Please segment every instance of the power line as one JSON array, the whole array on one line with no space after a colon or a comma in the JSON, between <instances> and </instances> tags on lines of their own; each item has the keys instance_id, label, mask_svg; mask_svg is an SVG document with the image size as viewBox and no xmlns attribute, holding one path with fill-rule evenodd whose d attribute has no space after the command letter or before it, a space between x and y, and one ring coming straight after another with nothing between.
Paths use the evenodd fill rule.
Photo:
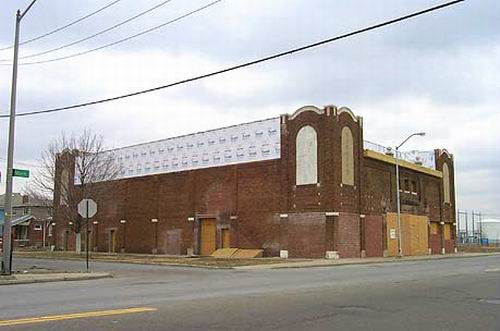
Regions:
<instances>
[{"instance_id":1,"label":"power line","mask_svg":"<svg viewBox=\"0 0 500 331\"><path fill-rule=\"evenodd\" d=\"M80 18L65 25L38 36L24 41L20 42L20 45L24 45L35 41L51 35L61 31L74 25L99 13L121 1L122 0L115 0L100 8L95 11L88 14ZM0 48L0 52L1 51L13 48L13 46L9 46L4 48Z\"/></svg>"},{"instance_id":2,"label":"power line","mask_svg":"<svg viewBox=\"0 0 500 331\"><path fill-rule=\"evenodd\" d=\"M21 161L14 161L14 163L24 166L40 168L43 168L41 167L43 166L39 165L32 163ZM0 160L6 161L6 158L2 157L0 157Z\"/></svg>"},{"instance_id":3,"label":"power line","mask_svg":"<svg viewBox=\"0 0 500 331\"><path fill-rule=\"evenodd\" d=\"M125 38L116 41L111 43L106 44L102 46L69 55L51 59L29 62L20 63L20 65L33 65L52 62L63 60L80 56L87 54L110 47L130 40L154 31L176 22L195 14L216 4L224 0L217 0L191 11L166 22ZM0 66L11 65L9 64L0 64Z\"/></svg>"},{"instance_id":4,"label":"power line","mask_svg":"<svg viewBox=\"0 0 500 331\"><path fill-rule=\"evenodd\" d=\"M47 54L70 47L91 39L108 32L139 18L167 4L173 0L166 0L138 14L126 19L121 22L91 35L69 43L65 44L61 46L44 51L20 57L18 58L23 59L35 57ZM1 59L0 62L11 61L11 59Z\"/></svg>"},{"instance_id":5,"label":"power line","mask_svg":"<svg viewBox=\"0 0 500 331\"><path fill-rule=\"evenodd\" d=\"M195 81L218 75L258 64L316 47L330 43L356 35L397 23L460 3L466 0L455 0L423 10L380 23L338 36L303 46L279 53L255 60L216 71L164 85L113 97L72 105L56 108L27 112L17 114L16 117L29 116L57 112L65 110L74 109L114 101L152 92ZM0 118L8 118L9 114L2 114Z\"/></svg>"}]
</instances>

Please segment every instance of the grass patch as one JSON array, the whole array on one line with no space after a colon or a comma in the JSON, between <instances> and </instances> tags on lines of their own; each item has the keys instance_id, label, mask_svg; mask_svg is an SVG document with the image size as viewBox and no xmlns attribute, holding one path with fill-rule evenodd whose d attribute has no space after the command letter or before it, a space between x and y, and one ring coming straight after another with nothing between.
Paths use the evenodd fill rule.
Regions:
<instances>
[{"instance_id":1,"label":"grass patch","mask_svg":"<svg viewBox=\"0 0 500 331\"><path fill-rule=\"evenodd\" d=\"M227 258L201 257L181 257L160 255L116 253L117 254L89 252L90 259L95 261L114 262L143 264L160 265L174 265L216 268L229 268L241 266L246 266L268 264L275 264L287 262L312 261L309 259L292 259L270 258L253 258L249 259ZM71 252L28 251L15 251L14 255L18 257L31 258L63 259L80 260L85 260L85 252L78 254Z\"/></svg>"}]
</instances>

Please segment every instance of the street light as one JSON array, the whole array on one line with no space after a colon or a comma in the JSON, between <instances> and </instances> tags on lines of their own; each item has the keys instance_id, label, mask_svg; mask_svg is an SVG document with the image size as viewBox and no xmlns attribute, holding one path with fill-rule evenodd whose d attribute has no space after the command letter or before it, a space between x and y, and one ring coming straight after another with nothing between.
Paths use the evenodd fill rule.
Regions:
<instances>
[{"instance_id":1,"label":"street light","mask_svg":"<svg viewBox=\"0 0 500 331\"><path fill-rule=\"evenodd\" d=\"M414 136L425 136L425 132L421 132L417 133L414 133L409 136L400 144L395 148L396 170L396 185L397 207L397 216L398 238L398 257L403 257L402 251L401 228L401 218L400 195L399 172L399 157L398 153L400 147L404 145L408 140Z\"/></svg>"},{"instance_id":2,"label":"street light","mask_svg":"<svg viewBox=\"0 0 500 331\"><path fill-rule=\"evenodd\" d=\"M2 274L11 275L11 256L12 252L11 241L11 232L12 204L13 176L13 165L14 145L16 108L17 86L18 57L19 45L20 24L22 19L34 4L37 0L33 0L24 12L17 10L16 17L13 66L12 76L11 101L10 107L9 128L8 153L7 158L7 165L6 188L4 207L5 209L5 218L3 234L3 253Z\"/></svg>"}]
</instances>

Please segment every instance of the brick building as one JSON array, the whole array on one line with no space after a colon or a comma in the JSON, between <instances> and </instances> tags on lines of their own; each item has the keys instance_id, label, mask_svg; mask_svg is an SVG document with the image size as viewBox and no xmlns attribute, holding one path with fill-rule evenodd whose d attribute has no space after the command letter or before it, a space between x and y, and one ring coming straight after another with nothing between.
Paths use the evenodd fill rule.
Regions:
<instances>
[{"instance_id":1,"label":"brick building","mask_svg":"<svg viewBox=\"0 0 500 331\"><path fill-rule=\"evenodd\" d=\"M98 197L98 214L93 218L89 235L92 248L99 251L149 253L154 252L176 255L193 254L206 255L221 247L262 248L265 256L316 257L350 257L396 255L397 251L395 160L389 149L363 140L363 120L346 107L327 106L322 109L307 105L289 115L127 147L110 151L121 167L120 177L115 180L93 184L106 186L108 193ZM455 215L454 168L452 156L445 150L437 149L429 152L412 151L400 154L400 169L403 254L408 255L454 253ZM74 236L60 209L66 207L61 203L60 180L72 181L73 167L61 162L58 166L54 200L55 244L58 249L73 249Z\"/></svg>"},{"instance_id":2,"label":"brick building","mask_svg":"<svg viewBox=\"0 0 500 331\"><path fill-rule=\"evenodd\" d=\"M51 201L44 201L18 193L13 193L12 198L12 223L13 245L16 247L43 247L44 237L47 241L48 233L48 225L50 222L52 214L52 205ZM5 214L4 205L5 195L0 195L0 233L2 233ZM0 237L0 242L2 241Z\"/></svg>"}]
</instances>

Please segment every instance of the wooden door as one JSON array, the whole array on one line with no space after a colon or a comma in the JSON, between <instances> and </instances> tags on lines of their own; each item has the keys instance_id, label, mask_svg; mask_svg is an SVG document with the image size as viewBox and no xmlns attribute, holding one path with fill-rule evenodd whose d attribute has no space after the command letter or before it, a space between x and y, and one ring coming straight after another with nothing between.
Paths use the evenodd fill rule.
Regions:
<instances>
[{"instance_id":1,"label":"wooden door","mask_svg":"<svg viewBox=\"0 0 500 331\"><path fill-rule=\"evenodd\" d=\"M212 254L216 249L216 223L215 219L206 219L201 221L200 251L200 255L204 256L208 256Z\"/></svg>"},{"instance_id":2,"label":"wooden door","mask_svg":"<svg viewBox=\"0 0 500 331\"><path fill-rule=\"evenodd\" d=\"M222 248L230 248L230 233L229 229L223 229L221 230L222 242Z\"/></svg>"},{"instance_id":3,"label":"wooden door","mask_svg":"<svg viewBox=\"0 0 500 331\"><path fill-rule=\"evenodd\" d=\"M111 253L115 253L116 251L116 231L114 230L110 230L109 237L109 252Z\"/></svg>"}]
</instances>

